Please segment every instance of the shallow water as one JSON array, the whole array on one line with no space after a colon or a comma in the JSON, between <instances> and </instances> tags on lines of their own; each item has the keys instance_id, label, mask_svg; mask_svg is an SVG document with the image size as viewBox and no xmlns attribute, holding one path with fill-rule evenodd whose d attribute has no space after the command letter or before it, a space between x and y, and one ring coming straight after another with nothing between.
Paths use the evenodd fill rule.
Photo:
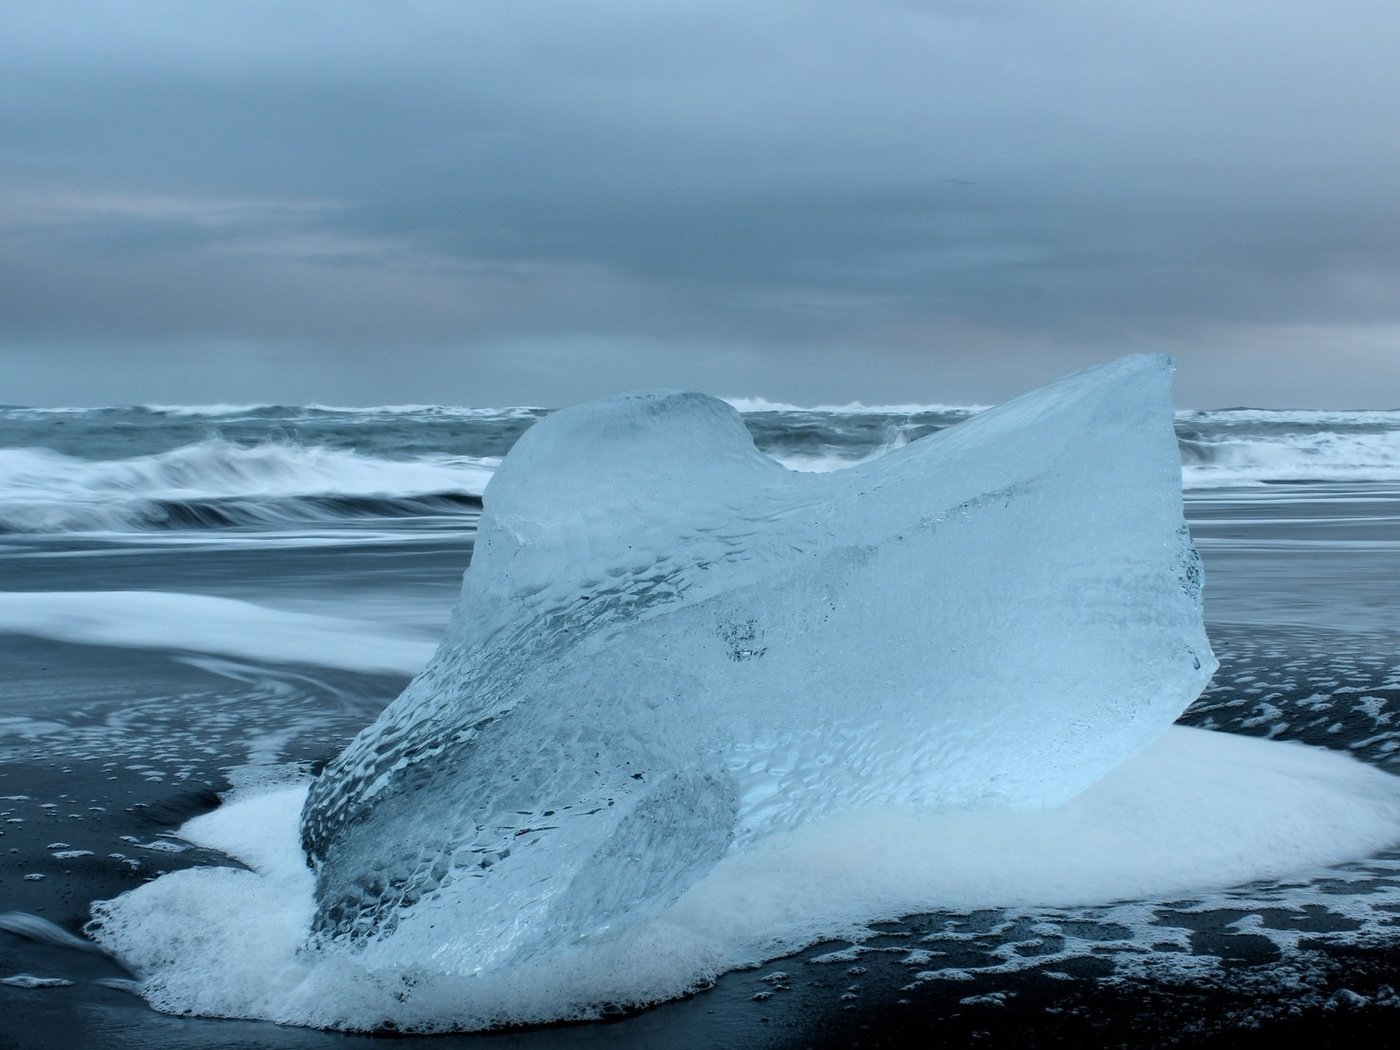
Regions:
<instances>
[{"instance_id":1,"label":"shallow water","mask_svg":"<svg viewBox=\"0 0 1400 1050\"><path fill-rule=\"evenodd\" d=\"M725 975L707 992L609 1023L489 1036L490 1043L727 1046L898 1045L915 1034L1007 1044L1241 1041L1281 1030L1368 1031L1393 1022L1400 969L1400 850L1301 877L1191 898L1060 909L932 914L886 924L860 943L827 942L756 970ZM23 622L23 600L12 594L0 651L6 679L0 701L0 909L79 932L91 905L168 871L228 861L174 838L173 831L239 781L317 768L402 688L408 674L338 668L333 645L282 663L257 656L258 618L230 616L200 641L137 604L123 619L124 644L67 640ZM1183 722L1231 732L1304 741L1400 773L1400 615L1392 598L1400 543L1400 487L1356 478L1193 490L1187 510L1207 568L1207 616L1222 670ZM451 513L363 514L325 522L87 533L11 533L0 538L0 580L5 591L67 593L76 616L88 591L203 594L290 614L389 626L407 643L436 637L460 585L476 512L466 505ZM0 1045L345 1047L362 1037L247 1022L167 1017L120 986L130 975L103 955L42 939L42 927L0 920L0 979L25 975L71 983L38 988L0 982ZM860 423L855 436L830 438L850 421L834 414L811 447L857 459L897 433L900 419ZM460 453L498 456L509 436L492 429L491 442ZM151 455L155 438L137 432L131 443ZM447 1036L433 1045L480 1043L483 1037Z\"/></svg>"}]
</instances>

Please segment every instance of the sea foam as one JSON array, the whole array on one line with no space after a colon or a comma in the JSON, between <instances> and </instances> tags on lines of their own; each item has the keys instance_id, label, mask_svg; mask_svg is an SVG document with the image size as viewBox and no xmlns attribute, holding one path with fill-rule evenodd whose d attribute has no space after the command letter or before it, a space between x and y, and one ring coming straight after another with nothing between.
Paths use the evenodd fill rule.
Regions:
<instances>
[{"instance_id":1,"label":"sea foam","mask_svg":"<svg viewBox=\"0 0 1400 1050\"><path fill-rule=\"evenodd\" d=\"M754 966L824 938L868 936L870 923L928 910L1071 906L1133 899L1164 900L1257 879L1300 875L1375 851L1400 838L1400 780L1343 755L1297 745L1175 727L1068 804L1044 811L928 813L900 807L874 807L803 826L722 861L666 910L617 939L534 959L501 972L458 978L435 973L431 958L403 968L369 969L349 958L307 951L315 884L298 845L298 821L306 784L248 793L182 827L181 837L235 857L249 868L195 868L167 875L115 900L96 904L89 933L139 975L142 993L160 1010L348 1029L461 1030L599 1016L601 1003L645 1004L681 995L728 970ZM938 977L936 959L923 977Z\"/></svg>"},{"instance_id":2,"label":"sea foam","mask_svg":"<svg viewBox=\"0 0 1400 1050\"><path fill-rule=\"evenodd\" d=\"M436 647L431 635L419 629L307 612L279 610L235 599L198 594L140 591L66 591L58 592L0 592L0 631L72 643L186 651L284 663L298 663L360 671L410 674L420 669Z\"/></svg>"}]
</instances>

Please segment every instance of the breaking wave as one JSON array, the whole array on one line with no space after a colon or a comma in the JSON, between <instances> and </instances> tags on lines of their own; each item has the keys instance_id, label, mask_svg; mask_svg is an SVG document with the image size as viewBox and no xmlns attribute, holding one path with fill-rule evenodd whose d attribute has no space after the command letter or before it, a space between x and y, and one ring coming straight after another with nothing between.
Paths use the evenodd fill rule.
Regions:
<instances>
[{"instance_id":1,"label":"breaking wave","mask_svg":"<svg viewBox=\"0 0 1400 1050\"><path fill-rule=\"evenodd\" d=\"M377 458L346 450L273 441L246 446L215 437L163 453L115 460L86 460L42 448L0 448L0 532L82 532L267 525L347 518L456 513L475 507L497 460L438 454L404 461Z\"/></svg>"},{"instance_id":2,"label":"breaking wave","mask_svg":"<svg viewBox=\"0 0 1400 1050\"><path fill-rule=\"evenodd\" d=\"M932 403L912 403L867 405L857 400L839 405L800 406L785 402L773 401L760 397L727 397L720 398L742 414L751 414L772 412L793 413L893 415L949 414L967 416L992 406L981 404L969 404L963 405Z\"/></svg>"},{"instance_id":3,"label":"breaking wave","mask_svg":"<svg viewBox=\"0 0 1400 1050\"><path fill-rule=\"evenodd\" d=\"M1324 429L1308 433L1228 433L1198 436L1178 435L1186 487L1208 487L1286 481L1387 481L1400 480L1400 429L1352 433Z\"/></svg>"},{"instance_id":4,"label":"breaking wave","mask_svg":"<svg viewBox=\"0 0 1400 1050\"><path fill-rule=\"evenodd\" d=\"M151 405L132 408L65 409L0 407L0 534L118 533L330 525L375 519L462 517L479 509L482 492L500 458L531 423L548 414L544 409L401 405L360 408L234 404L197 406ZM1185 488L1202 489L1277 483L1353 481L1400 482L1400 411L1275 410L1241 408L1176 414ZM911 405L800 407L753 398L729 398L745 416L758 447L792 470L827 471L857 465L965 418L979 406Z\"/></svg>"}]
</instances>

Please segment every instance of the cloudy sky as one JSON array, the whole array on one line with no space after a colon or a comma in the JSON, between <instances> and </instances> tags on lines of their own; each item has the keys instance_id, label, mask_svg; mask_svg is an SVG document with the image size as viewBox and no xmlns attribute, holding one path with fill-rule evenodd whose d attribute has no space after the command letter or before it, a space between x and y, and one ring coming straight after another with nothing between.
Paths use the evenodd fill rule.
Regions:
<instances>
[{"instance_id":1,"label":"cloudy sky","mask_svg":"<svg viewBox=\"0 0 1400 1050\"><path fill-rule=\"evenodd\" d=\"M1176 353L1179 403L1400 407L1400 7L1391 0L801 0L599 0L580 2L27 2L0 0L0 403L241 402L561 404L629 387L680 386L805 403L996 401L1051 377L1131 351Z\"/></svg>"}]
</instances>

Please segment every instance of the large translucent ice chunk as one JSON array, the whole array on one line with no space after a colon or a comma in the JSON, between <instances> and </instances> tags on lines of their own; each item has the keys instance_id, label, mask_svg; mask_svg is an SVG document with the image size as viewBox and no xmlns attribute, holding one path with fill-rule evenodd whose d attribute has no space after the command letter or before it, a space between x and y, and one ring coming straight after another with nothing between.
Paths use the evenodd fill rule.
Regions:
<instances>
[{"instance_id":1,"label":"large translucent ice chunk","mask_svg":"<svg viewBox=\"0 0 1400 1050\"><path fill-rule=\"evenodd\" d=\"M696 393L635 393L558 411L527 432L489 484L474 557L446 637L429 666L315 782L302 817L303 843L317 875L317 937L378 963L468 973L591 937L664 907L728 850L836 810L901 803L943 808L1058 805L1160 734L1197 695L1216 666L1201 624L1201 569L1182 518L1178 453L1172 430L1169 358L1134 357L1070 377L859 467L826 475L791 473L756 450L741 420L725 403Z\"/></svg>"}]
</instances>

